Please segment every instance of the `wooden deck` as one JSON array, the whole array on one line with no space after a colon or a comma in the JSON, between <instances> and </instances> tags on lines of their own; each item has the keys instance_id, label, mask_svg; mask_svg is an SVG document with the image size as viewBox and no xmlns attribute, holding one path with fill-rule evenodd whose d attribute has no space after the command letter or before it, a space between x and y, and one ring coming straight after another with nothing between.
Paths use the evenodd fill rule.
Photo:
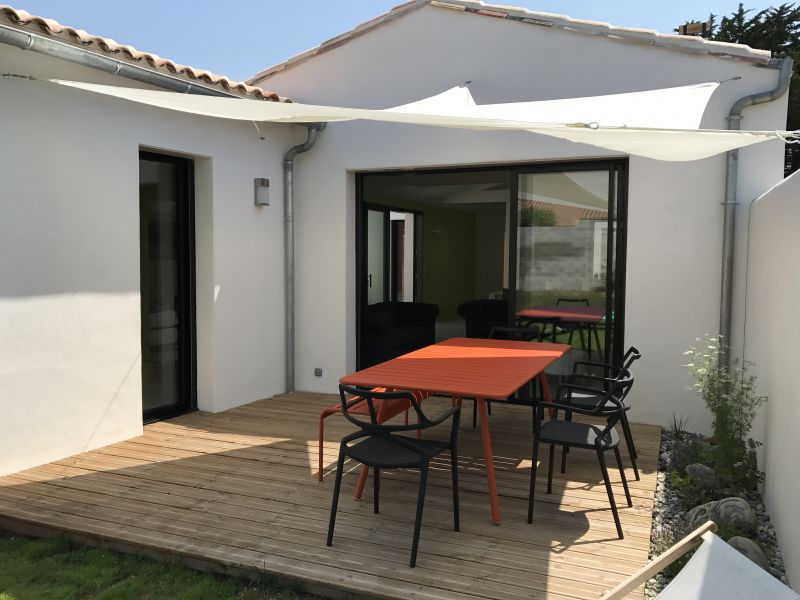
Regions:
<instances>
[{"instance_id":1,"label":"wooden deck","mask_svg":"<svg viewBox=\"0 0 800 600\"><path fill-rule=\"evenodd\" d=\"M334 596L425 600L483 598L510 600L596 598L647 561L660 428L634 425L643 480L630 482L635 507L620 509L626 539L618 541L595 456L586 451L571 451L566 476L557 475L552 495L545 495L545 478L540 478L533 526L525 523L530 462L530 408L495 405L491 422L503 522L498 526L491 525L479 432L471 428L471 403L465 404L460 443L461 501L461 533L452 531L449 465L444 458L431 475L416 570L408 567L417 477L415 472L387 472L382 481L381 515L373 515L369 483L362 503L351 499L357 476L354 464L344 481L333 548L324 546L338 439L353 427L338 415L326 421L326 470L324 483L316 481L316 437L319 410L335 401L331 396L297 393L260 401L219 414L197 413L146 426L141 437L5 477L0 478L0 527L37 534L65 533L78 540L172 560L221 572L263 571L304 582L309 589ZM449 406L447 399L429 399L425 405L433 413L433 403ZM618 503L625 507L621 486L614 485Z\"/></svg>"}]
</instances>

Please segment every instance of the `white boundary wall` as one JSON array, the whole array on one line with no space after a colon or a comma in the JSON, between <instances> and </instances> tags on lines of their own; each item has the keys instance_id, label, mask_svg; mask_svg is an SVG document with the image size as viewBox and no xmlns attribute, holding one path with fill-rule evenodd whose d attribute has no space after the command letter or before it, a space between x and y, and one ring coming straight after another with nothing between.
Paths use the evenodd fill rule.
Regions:
<instances>
[{"instance_id":1,"label":"white boundary wall","mask_svg":"<svg viewBox=\"0 0 800 600\"><path fill-rule=\"evenodd\" d=\"M140 434L142 426L140 345L138 152L141 146L196 158L198 395L200 409L217 411L284 391L282 154L302 137L303 129L284 126L261 127L268 141L261 141L251 124L199 118L152 109L42 83L0 78L0 96L5 114L0 149L0 475ZM0 44L0 62L5 72L127 85L139 84ZM253 201L253 177L270 178L272 206L256 208Z\"/></svg>"},{"instance_id":2,"label":"white boundary wall","mask_svg":"<svg viewBox=\"0 0 800 600\"><path fill-rule=\"evenodd\" d=\"M800 254L800 173L795 173L762 196L752 205L745 358L754 363L760 393L769 396L757 431L764 444L761 455L761 467L766 473L764 492L768 510L775 524L790 581L795 587L800 586L800 522L798 518L798 500L800 496L800 480L797 476L800 453L800 399L798 394L796 340L800 332L800 277L798 273L798 258Z\"/></svg>"},{"instance_id":3,"label":"white boundary wall","mask_svg":"<svg viewBox=\"0 0 800 600\"><path fill-rule=\"evenodd\" d=\"M395 106L426 97L467 81L479 104L619 93L742 77L740 81L724 83L712 98L702 126L725 129L728 110L739 96L774 88L779 72L739 61L665 50L427 6L387 23L343 45L271 76L264 84L301 102L376 108ZM298 158L296 187L298 328L297 359L297 389L331 391L340 376L355 368L355 203L354 172L364 170L580 159L611 155L594 148L530 135L441 130L367 123L330 124L313 152ZM718 331L724 156L691 163L665 163L634 157L630 160L626 340L642 349L645 357L637 367L633 420L666 425L673 413L689 417L692 428L707 429L711 421L701 401L686 389L690 381L682 365L682 353L697 337ZM772 142L740 152L740 199L747 203L782 178L782 146ZM742 127L773 130L785 126L786 97L774 103L747 109ZM323 379L312 377L315 366L324 368ZM739 276L737 298L741 298L742 280Z\"/></svg>"}]
</instances>

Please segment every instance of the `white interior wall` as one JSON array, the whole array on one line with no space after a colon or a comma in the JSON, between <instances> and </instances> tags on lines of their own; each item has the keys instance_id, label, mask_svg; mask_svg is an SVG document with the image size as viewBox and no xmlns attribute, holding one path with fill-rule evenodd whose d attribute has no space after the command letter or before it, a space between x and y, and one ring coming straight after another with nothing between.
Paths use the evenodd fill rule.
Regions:
<instances>
[{"instance_id":1,"label":"white interior wall","mask_svg":"<svg viewBox=\"0 0 800 600\"><path fill-rule=\"evenodd\" d=\"M478 103L535 100L626 92L742 77L722 85L712 99L702 125L724 129L729 109L738 97L775 87L778 72L738 61L667 50L426 6L271 77L265 84L299 101L381 109L426 97L468 80ZM372 123L331 124L314 150L299 159L297 182L298 303L297 388L332 391L339 377L354 368L355 347L354 196L352 172L361 170L580 159L611 154L593 148L521 133L480 133ZM638 345L646 357L637 368L636 421L666 423L673 413L688 416L693 426L704 430L711 423L700 399L685 389L690 382L682 366L684 349L698 337L718 329L722 203L724 192L724 157L717 157L693 163L665 163L634 157L630 160L626 332L626 342ZM744 197L762 192L782 177L782 149L780 143L769 143L741 152L740 189ZM746 127L772 129L784 127L785 99L746 111ZM328 299L329 313L319 311L319 294ZM314 367L324 367L322 379L311 377ZM342 321L330 315L346 315Z\"/></svg>"},{"instance_id":2,"label":"white interior wall","mask_svg":"<svg viewBox=\"0 0 800 600\"><path fill-rule=\"evenodd\" d=\"M796 368L797 361L793 342L800 327L800 279L797 275L797 258L800 253L800 174L796 173L758 199L753 205L750 238L745 358L755 364L754 373L758 375L758 392L769 397L764 410L763 429L760 437L763 442L761 466L766 474L764 489L766 503L776 528L790 582L796 587L800 585L800 522L797 518L797 500L800 495L800 481L796 476L800 442L797 432L800 421L800 404L797 397Z\"/></svg>"},{"instance_id":3,"label":"white interior wall","mask_svg":"<svg viewBox=\"0 0 800 600\"><path fill-rule=\"evenodd\" d=\"M0 475L137 435L141 432L141 390L139 276L138 152L141 147L196 157L198 398L201 410L220 410L284 391L283 322L283 266L282 155L300 132L285 126L261 127L268 141L261 141L252 125L176 114L36 82L1 78L0 91L6 115L2 139L0 214L0 407ZM0 45L0 61L8 71L44 78L57 77L123 85L141 85L44 56ZM271 178L272 207L255 208L253 204L253 178Z\"/></svg>"}]
</instances>

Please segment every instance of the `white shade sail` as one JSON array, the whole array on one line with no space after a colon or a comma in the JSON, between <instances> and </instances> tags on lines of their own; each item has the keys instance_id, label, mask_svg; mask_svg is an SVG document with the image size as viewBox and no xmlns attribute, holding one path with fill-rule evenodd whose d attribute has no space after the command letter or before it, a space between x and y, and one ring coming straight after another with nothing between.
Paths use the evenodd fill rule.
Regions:
<instances>
[{"instance_id":1,"label":"white shade sail","mask_svg":"<svg viewBox=\"0 0 800 600\"><path fill-rule=\"evenodd\" d=\"M363 120L487 131L526 131L654 159L670 161L687 161L709 157L729 150L791 135L787 132L707 130L698 129L706 105L718 84L709 83L650 91L571 99L487 105L476 105L466 87L455 88L421 101L386 110L362 109L203 96L60 80L50 80L58 84L161 108L210 117L260 122L303 123Z\"/></svg>"}]
</instances>

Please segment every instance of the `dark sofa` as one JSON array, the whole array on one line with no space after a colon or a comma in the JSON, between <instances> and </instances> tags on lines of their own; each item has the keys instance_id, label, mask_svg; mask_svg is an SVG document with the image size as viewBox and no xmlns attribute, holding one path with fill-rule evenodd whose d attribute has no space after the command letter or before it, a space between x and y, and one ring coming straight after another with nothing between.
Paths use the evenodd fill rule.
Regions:
<instances>
[{"instance_id":1,"label":"dark sofa","mask_svg":"<svg viewBox=\"0 0 800 600\"><path fill-rule=\"evenodd\" d=\"M366 306L362 313L362 327L361 368L368 367L431 344L435 343L435 323L439 310L436 304L412 302L382 302Z\"/></svg>"},{"instance_id":2,"label":"dark sofa","mask_svg":"<svg viewBox=\"0 0 800 600\"><path fill-rule=\"evenodd\" d=\"M496 326L508 326L508 302L504 299L493 300L487 299L478 299L465 302L458 306L458 313L466 322L466 336L472 338L489 338L492 328Z\"/></svg>"}]
</instances>

